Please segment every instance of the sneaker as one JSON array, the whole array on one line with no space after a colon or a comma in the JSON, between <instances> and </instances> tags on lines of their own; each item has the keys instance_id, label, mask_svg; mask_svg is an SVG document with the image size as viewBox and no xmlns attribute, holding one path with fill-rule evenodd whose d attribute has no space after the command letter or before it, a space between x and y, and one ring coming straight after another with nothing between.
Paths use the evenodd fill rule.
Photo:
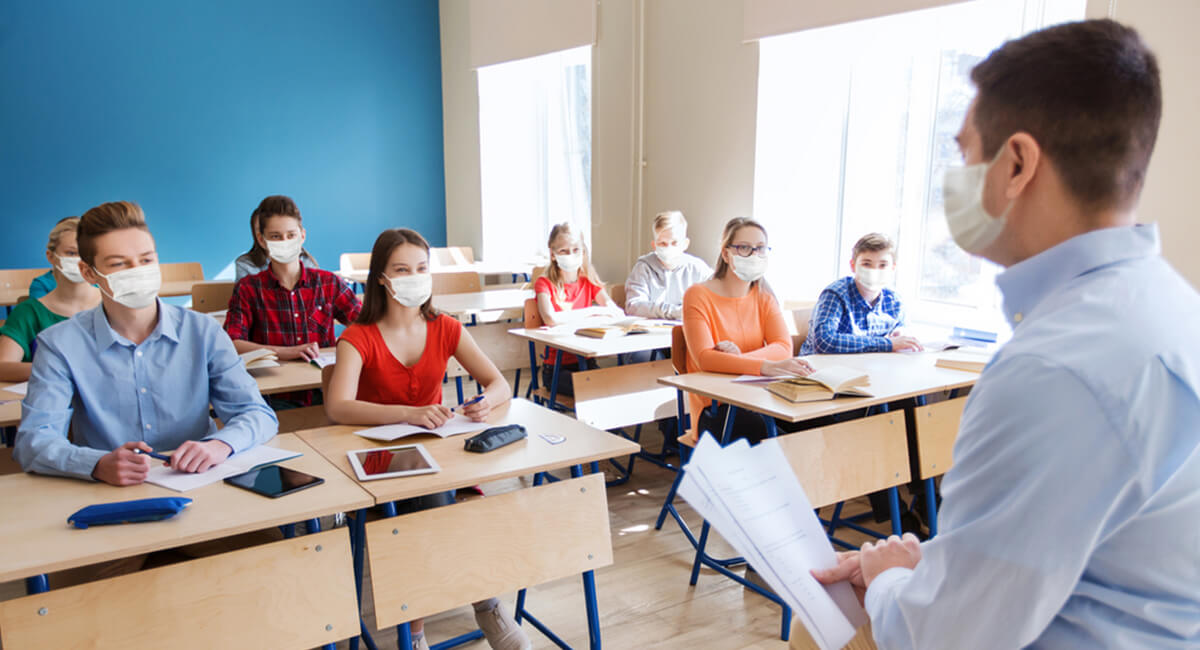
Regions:
<instances>
[{"instance_id":1,"label":"sneaker","mask_svg":"<svg viewBox=\"0 0 1200 650\"><path fill-rule=\"evenodd\" d=\"M772 588L768 585L761 575L751 566L747 564L744 576L745 579L752 584L761 588L765 591L773 594L775 593Z\"/></svg>"},{"instance_id":2,"label":"sneaker","mask_svg":"<svg viewBox=\"0 0 1200 650\"><path fill-rule=\"evenodd\" d=\"M412 650L430 650L428 643L424 634L423 634L412 643Z\"/></svg>"},{"instance_id":3,"label":"sneaker","mask_svg":"<svg viewBox=\"0 0 1200 650\"><path fill-rule=\"evenodd\" d=\"M499 605L493 609L475 613L476 622L493 650L531 650L532 646L530 639L512 617L507 612L503 605Z\"/></svg>"}]
</instances>

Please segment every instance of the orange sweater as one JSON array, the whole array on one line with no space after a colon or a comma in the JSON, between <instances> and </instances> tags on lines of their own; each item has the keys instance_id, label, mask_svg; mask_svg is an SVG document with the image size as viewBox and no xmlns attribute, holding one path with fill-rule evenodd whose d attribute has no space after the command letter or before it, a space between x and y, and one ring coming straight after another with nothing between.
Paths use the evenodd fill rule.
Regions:
<instances>
[{"instance_id":1,"label":"orange sweater","mask_svg":"<svg viewBox=\"0 0 1200 650\"><path fill-rule=\"evenodd\" d=\"M688 353L686 363L687 372L703 371L742 375L760 375L763 361L787 359L793 356L791 339L778 302L773 295L759 287L753 287L745 297L737 298L721 296L698 284L686 290L683 300L683 324ZM696 395L689 395L693 423L691 434L695 440L700 411L709 401ZM727 340L733 342L741 350L741 354L731 354L715 350L716 343Z\"/></svg>"}]
</instances>

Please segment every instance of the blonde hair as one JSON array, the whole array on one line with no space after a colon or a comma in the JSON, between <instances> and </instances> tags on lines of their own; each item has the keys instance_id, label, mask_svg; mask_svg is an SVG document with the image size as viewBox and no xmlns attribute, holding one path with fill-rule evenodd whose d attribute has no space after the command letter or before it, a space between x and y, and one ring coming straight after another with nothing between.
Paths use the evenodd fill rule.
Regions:
<instances>
[{"instance_id":1,"label":"blonde hair","mask_svg":"<svg viewBox=\"0 0 1200 650\"><path fill-rule=\"evenodd\" d=\"M748 217L738 217L731 220L725 225L714 270L713 277L717 279L723 279L729 270L730 266L725 260L723 253L728 247L732 245L737 232L743 227L753 227L758 229L763 233L764 239L768 237L765 227L760 223ZM751 287L757 287L762 282L762 278L751 283Z\"/></svg>"},{"instance_id":2,"label":"blonde hair","mask_svg":"<svg viewBox=\"0 0 1200 650\"><path fill-rule=\"evenodd\" d=\"M565 301L565 295L563 277L563 272L558 265L553 252L554 243L560 236L573 236L579 240L582 250L582 264L579 270L579 277L585 277L594 284L602 288L605 286L590 261L590 255L587 245L582 236L568 221L552 226L548 239L547 245L551 250L550 260L545 273L554 290L554 300L561 306Z\"/></svg>"},{"instance_id":3,"label":"blonde hair","mask_svg":"<svg viewBox=\"0 0 1200 650\"><path fill-rule=\"evenodd\" d=\"M656 235L661 231L669 228L686 230L688 225L686 220L682 212L677 210L659 212L653 220L652 233Z\"/></svg>"},{"instance_id":4,"label":"blonde hair","mask_svg":"<svg viewBox=\"0 0 1200 650\"><path fill-rule=\"evenodd\" d=\"M59 220L49 233L47 251L55 254L61 238L63 234L68 232L77 233L80 221L79 217L71 216Z\"/></svg>"},{"instance_id":5,"label":"blonde hair","mask_svg":"<svg viewBox=\"0 0 1200 650\"><path fill-rule=\"evenodd\" d=\"M896 256L895 243L888 237L880 233L869 233L859 239L854 245L852 251L852 259L856 260L859 255L865 252L891 252L894 260Z\"/></svg>"}]
</instances>

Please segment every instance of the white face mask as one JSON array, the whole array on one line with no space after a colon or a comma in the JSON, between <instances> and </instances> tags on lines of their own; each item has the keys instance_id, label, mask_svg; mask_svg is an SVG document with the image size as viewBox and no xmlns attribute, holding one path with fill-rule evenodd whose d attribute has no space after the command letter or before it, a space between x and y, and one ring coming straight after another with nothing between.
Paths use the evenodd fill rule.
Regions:
<instances>
[{"instance_id":1,"label":"white face mask","mask_svg":"<svg viewBox=\"0 0 1200 650\"><path fill-rule=\"evenodd\" d=\"M742 280L748 282L753 282L759 279L764 275L767 268L768 258L753 254L748 257L743 257L731 252L730 256L732 261L732 265L735 275Z\"/></svg>"},{"instance_id":2,"label":"white face mask","mask_svg":"<svg viewBox=\"0 0 1200 650\"><path fill-rule=\"evenodd\" d=\"M268 253L272 259L281 264L290 264L300 258L304 238L297 237L292 239L276 241L270 240L266 241Z\"/></svg>"},{"instance_id":3,"label":"white face mask","mask_svg":"<svg viewBox=\"0 0 1200 650\"><path fill-rule=\"evenodd\" d=\"M857 266L855 276L857 281L870 292L874 293L882 290L892 282L893 277L893 273L891 269L868 268Z\"/></svg>"},{"instance_id":4,"label":"white face mask","mask_svg":"<svg viewBox=\"0 0 1200 650\"><path fill-rule=\"evenodd\" d=\"M118 303L132 309L140 309L154 304L162 281L158 263L153 263L118 271L105 275L96 270L96 274L107 280L112 293L108 295Z\"/></svg>"},{"instance_id":5,"label":"white face mask","mask_svg":"<svg viewBox=\"0 0 1200 650\"><path fill-rule=\"evenodd\" d=\"M669 267L673 267L679 262L685 252L681 246L676 245L674 246L668 246L656 247L654 252L663 264Z\"/></svg>"},{"instance_id":6,"label":"white face mask","mask_svg":"<svg viewBox=\"0 0 1200 650\"><path fill-rule=\"evenodd\" d=\"M1004 212L998 217L991 216L983 206L983 192L987 174L999 155L990 162L945 169L943 190L944 200L944 211L949 230L955 242L966 252L978 255L998 238L1004 228L1011 201L1005 208Z\"/></svg>"},{"instance_id":7,"label":"white face mask","mask_svg":"<svg viewBox=\"0 0 1200 650\"><path fill-rule=\"evenodd\" d=\"M81 258L77 256L60 256L56 254L56 256L59 261L58 269L70 282L78 284L85 281L79 269L79 265Z\"/></svg>"},{"instance_id":8,"label":"white face mask","mask_svg":"<svg viewBox=\"0 0 1200 650\"><path fill-rule=\"evenodd\" d=\"M555 261L561 270L569 273L578 271L582 264L582 253L576 253L564 255L555 255Z\"/></svg>"},{"instance_id":9,"label":"white face mask","mask_svg":"<svg viewBox=\"0 0 1200 650\"><path fill-rule=\"evenodd\" d=\"M400 304L407 307L418 307L424 304L430 297L432 293L432 275L428 273L415 273L417 274L399 276L388 278L390 285L390 294L393 299Z\"/></svg>"}]
</instances>

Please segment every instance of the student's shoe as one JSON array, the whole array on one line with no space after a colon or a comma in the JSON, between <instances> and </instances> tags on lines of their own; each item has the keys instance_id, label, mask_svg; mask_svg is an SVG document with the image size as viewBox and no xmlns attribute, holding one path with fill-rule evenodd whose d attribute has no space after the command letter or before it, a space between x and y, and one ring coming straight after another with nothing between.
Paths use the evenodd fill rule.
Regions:
<instances>
[{"instance_id":1,"label":"student's shoe","mask_svg":"<svg viewBox=\"0 0 1200 650\"><path fill-rule=\"evenodd\" d=\"M419 638L415 639L412 644L412 650L430 650L428 643L424 634L422 634Z\"/></svg>"},{"instance_id":2,"label":"student's shoe","mask_svg":"<svg viewBox=\"0 0 1200 650\"><path fill-rule=\"evenodd\" d=\"M532 646L530 639L501 604L491 609L475 613L476 622L493 650L530 650Z\"/></svg>"},{"instance_id":3,"label":"student's shoe","mask_svg":"<svg viewBox=\"0 0 1200 650\"><path fill-rule=\"evenodd\" d=\"M773 594L775 593L772 588L768 585L761 575L751 566L748 563L743 577L749 582L769 593Z\"/></svg>"}]
</instances>

